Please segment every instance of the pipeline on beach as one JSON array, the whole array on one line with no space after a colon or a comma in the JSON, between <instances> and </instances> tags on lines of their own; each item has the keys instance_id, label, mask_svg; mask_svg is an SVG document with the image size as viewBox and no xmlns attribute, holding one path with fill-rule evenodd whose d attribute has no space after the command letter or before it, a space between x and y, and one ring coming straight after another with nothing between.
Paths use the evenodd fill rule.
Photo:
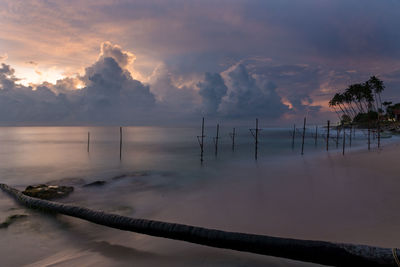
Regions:
<instances>
[{"instance_id":1,"label":"pipeline on beach","mask_svg":"<svg viewBox=\"0 0 400 267\"><path fill-rule=\"evenodd\" d=\"M158 221L134 218L92 210L87 208L54 202L31 197L25 195L20 191L5 184L0 184L0 188L26 207L43 211L61 214L78 218L101 225L117 229L143 234L188 242L212 247L228 249L265 255L285 258L295 260L315 263L332 266L400 266L397 254L400 250L362 245L327 242L323 241L305 240L275 237L269 236L225 231L180 224Z\"/></svg>"}]
</instances>

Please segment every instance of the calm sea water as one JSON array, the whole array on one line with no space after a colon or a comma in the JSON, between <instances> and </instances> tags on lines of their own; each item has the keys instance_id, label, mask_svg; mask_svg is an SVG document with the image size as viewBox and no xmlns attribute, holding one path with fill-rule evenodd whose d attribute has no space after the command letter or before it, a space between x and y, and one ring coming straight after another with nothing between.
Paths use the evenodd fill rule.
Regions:
<instances>
[{"instance_id":1,"label":"calm sea water","mask_svg":"<svg viewBox=\"0 0 400 267\"><path fill-rule=\"evenodd\" d=\"M229 230L322 239L315 226L297 231L298 223L311 223L303 218L303 214L324 213L327 208L338 208L347 204L340 202L337 207L325 206L308 197L314 194L317 186L310 182L310 176L303 173L292 174L290 169L294 162L302 164L303 171L309 168L308 159L327 155L325 139L320 136L317 141L311 136L315 129L307 129L304 150L305 156L301 156L301 133L296 136L293 148L290 128L271 128L262 130L259 137L258 160L254 159L254 139L247 128L237 128L236 144L233 152L229 133L231 129L221 127L217 156L213 139L216 127L206 127L204 162L200 164L200 148L196 137L201 131L196 128L123 127L122 156L120 160L119 127L1 127L0 132L0 181L22 189L30 184L47 183L73 185L76 191L69 197L60 201L135 217L164 220ZM175 266L179 265L218 266L263 266L267 263L271 266L304 266L300 263L292 263L258 256L211 249L179 242L123 233L63 216L50 218L18 206L4 194L0 194L0 221L10 215L20 213L30 215L7 229L0 229L0 255L6 267L30 264L34 266L72 266L130 266L132 261L142 266L156 265ZM367 150L366 133L358 131L352 141L352 150ZM342 148L342 138L337 147L334 139L330 143L330 155L340 155ZM105 186L88 188L82 185L99 180L107 181ZM22 257L12 253L22 246L30 248ZM320 186L329 192L330 181L324 181ZM91 134L90 151L87 151L87 132ZM350 226L359 223L357 218L352 218ZM393 139L382 139L383 144L394 141ZM270 212L259 215L264 208ZM376 146L377 140L373 140L372 147ZM260 180L263 176L269 179Z\"/></svg>"},{"instance_id":2,"label":"calm sea water","mask_svg":"<svg viewBox=\"0 0 400 267\"><path fill-rule=\"evenodd\" d=\"M201 134L199 128L123 127L122 160L119 156L119 127L1 127L0 132L0 174L4 182L23 185L33 183L44 182L65 177L86 177L88 181L100 179L114 173L119 173L127 171L156 171L189 173L193 175L201 169L208 168L217 168L227 162L240 161L253 161L255 156L254 138L247 128L236 128L235 151L232 150L232 141L229 135L232 129L221 128L217 155L215 155L215 127L207 127L205 134L204 163L200 165L200 148L196 137ZM301 151L301 130L296 135L294 147L292 147L291 129L281 128L260 130L258 150L258 161L265 161L283 160L292 157L298 157ZM326 141L321 135L315 145L314 129L308 129L305 140L304 152L306 155L325 151ZM352 140L352 149L367 147L366 134L358 130L356 138ZM330 150L338 152L342 151L342 138L337 146L333 138L330 142ZM90 152L87 152L87 132L91 133ZM336 137L336 132L332 129L331 136ZM326 134L323 128L319 135ZM373 140L372 147L376 146L376 141ZM382 138L383 143L388 141ZM346 150L350 149L347 144Z\"/></svg>"}]
</instances>

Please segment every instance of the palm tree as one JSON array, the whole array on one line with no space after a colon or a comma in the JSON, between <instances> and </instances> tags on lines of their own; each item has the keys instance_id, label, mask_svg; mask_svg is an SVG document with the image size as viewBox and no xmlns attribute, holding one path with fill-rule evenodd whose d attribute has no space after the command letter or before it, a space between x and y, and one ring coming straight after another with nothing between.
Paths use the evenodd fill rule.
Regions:
<instances>
[{"instance_id":1,"label":"palm tree","mask_svg":"<svg viewBox=\"0 0 400 267\"><path fill-rule=\"evenodd\" d=\"M349 90L354 98L356 104L360 112L361 113L365 113L362 103L363 98L363 94L362 92L363 88L362 84L358 84L353 84L349 86Z\"/></svg>"},{"instance_id":2,"label":"palm tree","mask_svg":"<svg viewBox=\"0 0 400 267\"><path fill-rule=\"evenodd\" d=\"M371 111L372 109L373 104L372 104L374 101L374 97L373 97L371 85L367 82L364 83L360 85L362 85L362 94L363 98L365 101L367 108L367 112Z\"/></svg>"},{"instance_id":3,"label":"palm tree","mask_svg":"<svg viewBox=\"0 0 400 267\"><path fill-rule=\"evenodd\" d=\"M383 92L385 88L385 86L382 80L381 80L375 76L371 76L368 82L371 86L374 91L375 94L378 95L380 104L380 109L382 109L382 105L381 94Z\"/></svg>"},{"instance_id":4,"label":"palm tree","mask_svg":"<svg viewBox=\"0 0 400 267\"><path fill-rule=\"evenodd\" d=\"M347 88L343 94L344 98L345 101L350 108L352 112L353 118L357 115L357 113L352 104L353 100L353 97L349 91L348 88Z\"/></svg>"},{"instance_id":5,"label":"palm tree","mask_svg":"<svg viewBox=\"0 0 400 267\"><path fill-rule=\"evenodd\" d=\"M328 102L329 106L329 107L333 108L338 117L340 118L340 115L337 109L336 110L337 102L337 94L335 94L333 98Z\"/></svg>"}]
</instances>

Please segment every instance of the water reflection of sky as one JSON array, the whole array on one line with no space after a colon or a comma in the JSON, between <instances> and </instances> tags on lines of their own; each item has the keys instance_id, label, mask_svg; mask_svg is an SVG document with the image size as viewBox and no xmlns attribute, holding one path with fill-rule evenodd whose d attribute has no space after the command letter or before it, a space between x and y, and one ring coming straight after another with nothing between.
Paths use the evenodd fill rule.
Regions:
<instances>
[{"instance_id":1,"label":"water reflection of sky","mask_svg":"<svg viewBox=\"0 0 400 267\"><path fill-rule=\"evenodd\" d=\"M378 162L374 168L365 168L365 162L353 156L345 157L340 156L341 146L335 150L335 142L331 142L332 151L326 154L324 138L320 138L316 147L308 132L304 157L300 156L301 137L297 137L292 151L290 129L263 129L260 135L259 160L254 162L254 140L246 128L237 129L237 147L233 153L228 133L231 129L221 128L220 150L216 158L212 141L215 128L207 128L204 165L200 165L199 148L196 137L200 133L198 128L163 128L141 127L123 128L123 149L122 162L119 158L119 127L16 127L0 129L0 174L3 182L22 188L30 184L49 182L72 184L75 188L74 193L64 201L78 205L141 218L156 219L235 231L250 232L298 238L327 240L396 246L393 232L400 219L392 210L397 207L396 173L400 170L387 170L380 163L386 162L395 169L396 163L379 158L379 153L370 152L367 162ZM16 213L29 213L29 218L8 229L0 238L0 255L3 259L11 250L27 244L38 244L21 258L6 256L9 264L38 262L42 265L49 262L74 260L80 265L90 262L103 262L103 266L129 266L133 257L139 262L139 266L162 265L186 266L200 264L200 258L204 264L267 266L302 266L301 264L252 255L212 249L166 240L116 231L67 217L50 218L38 213L20 208L2 193L0 199L0 218ZM366 150L366 142L363 133L359 132L351 150ZM158 254L152 257L131 256L132 249ZM98 180L106 180L106 186L86 188L82 185ZM90 153L87 152L87 131L91 133ZM117 265L113 252L122 257Z\"/></svg>"}]
</instances>

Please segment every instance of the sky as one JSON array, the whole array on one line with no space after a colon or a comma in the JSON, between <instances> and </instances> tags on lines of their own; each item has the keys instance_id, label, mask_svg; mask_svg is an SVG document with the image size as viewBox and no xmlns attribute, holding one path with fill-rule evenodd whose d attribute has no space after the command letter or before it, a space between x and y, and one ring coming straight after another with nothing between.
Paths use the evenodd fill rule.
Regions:
<instances>
[{"instance_id":1,"label":"sky","mask_svg":"<svg viewBox=\"0 0 400 267\"><path fill-rule=\"evenodd\" d=\"M0 125L184 125L199 121L203 115L209 120L230 123L250 121L257 117L266 124L288 125L306 116L311 123L322 123L328 119L338 120L326 104L333 94L344 89L350 84L364 81L374 74L385 82L384 100L400 103L400 0L282 0L244 1L238 0L136 1L120 0L76 1L38 1L0 0Z\"/></svg>"}]
</instances>

